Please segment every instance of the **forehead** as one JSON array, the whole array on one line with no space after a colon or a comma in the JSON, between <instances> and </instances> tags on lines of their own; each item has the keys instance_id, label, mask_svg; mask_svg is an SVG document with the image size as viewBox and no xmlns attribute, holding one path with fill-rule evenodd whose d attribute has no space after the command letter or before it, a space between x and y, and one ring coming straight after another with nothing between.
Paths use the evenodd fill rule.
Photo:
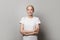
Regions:
<instances>
[{"instance_id":1,"label":"forehead","mask_svg":"<svg viewBox=\"0 0 60 40\"><path fill-rule=\"evenodd\" d=\"M30 5L27 9L33 9Z\"/></svg>"}]
</instances>

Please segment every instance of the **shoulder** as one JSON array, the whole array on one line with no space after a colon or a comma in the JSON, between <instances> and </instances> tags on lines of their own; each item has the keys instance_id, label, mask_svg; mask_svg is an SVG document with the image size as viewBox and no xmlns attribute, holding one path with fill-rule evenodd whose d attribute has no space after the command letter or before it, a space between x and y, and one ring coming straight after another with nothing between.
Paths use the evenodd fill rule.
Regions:
<instances>
[{"instance_id":1,"label":"shoulder","mask_svg":"<svg viewBox=\"0 0 60 40\"><path fill-rule=\"evenodd\" d=\"M39 17L34 17L36 18L35 22L36 20L36 24L41 24L41 19L40 21Z\"/></svg>"}]
</instances>

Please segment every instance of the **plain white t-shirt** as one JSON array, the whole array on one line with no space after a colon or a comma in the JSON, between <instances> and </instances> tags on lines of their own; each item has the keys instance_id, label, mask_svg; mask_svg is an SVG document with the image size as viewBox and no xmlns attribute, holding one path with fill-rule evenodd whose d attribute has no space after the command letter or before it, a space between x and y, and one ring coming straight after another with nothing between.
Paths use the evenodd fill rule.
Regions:
<instances>
[{"instance_id":1,"label":"plain white t-shirt","mask_svg":"<svg viewBox=\"0 0 60 40\"><path fill-rule=\"evenodd\" d=\"M33 28L34 28L36 24L41 24L41 22L39 18L40 17L37 17L33 16L33 18L29 18L26 16L27 17L22 17L20 21L18 22L24 24L24 30L34 31Z\"/></svg>"}]
</instances>

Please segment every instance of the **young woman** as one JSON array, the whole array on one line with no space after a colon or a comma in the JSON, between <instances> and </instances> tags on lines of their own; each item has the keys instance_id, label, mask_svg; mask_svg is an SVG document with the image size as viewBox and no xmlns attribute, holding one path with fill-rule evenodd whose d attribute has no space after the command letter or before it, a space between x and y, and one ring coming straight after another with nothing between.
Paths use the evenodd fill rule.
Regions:
<instances>
[{"instance_id":1,"label":"young woman","mask_svg":"<svg viewBox=\"0 0 60 40\"><path fill-rule=\"evenodd\" d=\"M33 15L34 11L34 7L32 5L28 5L26 8L27 14L27 16L21 18L20 22L19 20L20 26L20 32L23 36L23 40L37 40L37 35L39 32L39 26L41 23L41 22L38 17L34 16Z\"/></svg>"}]
</instances>

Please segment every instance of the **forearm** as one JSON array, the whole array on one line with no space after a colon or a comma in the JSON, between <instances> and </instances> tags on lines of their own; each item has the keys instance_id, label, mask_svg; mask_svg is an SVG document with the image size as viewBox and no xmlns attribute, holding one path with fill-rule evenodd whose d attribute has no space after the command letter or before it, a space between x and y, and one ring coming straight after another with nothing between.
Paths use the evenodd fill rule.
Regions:
<instances>
[{"instance_id":1,"label":"forearm","mask_svg":"<svg viewBox=\"0 0 60 40\"><path fill-rule=\"evenodd\" d=\"M27 32L29 33L24 32L21 34L26 35L32 35L36 32Z\"/></svg>"},{"instance_id":2,"label":"forearm","mask_svg":"<svg viewBox=\"0 0 60 40\"><path fill-rule=\"evenodd\" d=\"M31 32L32 35L33 31L27 31L23 30L20 32L24 35L30 35Z\"/></svg>"},{"instance_id":3,"label":"forearm","mask_svg":"<svg viewBox=\"0 0 60 40\"><path fill-rule=\"evenodd\" d=\"M27 34L27 31L26 33L23 29L21 32L22 36L23 35Z\"/></svg>"},{"instance_id":4,"label":"forearm","mask_svg":"<svg viewBox=\"0 0 60 40\"><path fill-rule=\"evenodd\" d=\"M30 32L32 33L27 33L30 35L38 34L38 32Z\"/></svg>"},{"instance_id":5,"label":"forearm","mask_svg":"<svg viewBox=\"0 0 60 40\"><path fill-rule=\"evenodd\" d=\"M38 34L38 31L24 31L23 29L22 34L25 35L31 35Z\"/></svg>"}]
</instances>

